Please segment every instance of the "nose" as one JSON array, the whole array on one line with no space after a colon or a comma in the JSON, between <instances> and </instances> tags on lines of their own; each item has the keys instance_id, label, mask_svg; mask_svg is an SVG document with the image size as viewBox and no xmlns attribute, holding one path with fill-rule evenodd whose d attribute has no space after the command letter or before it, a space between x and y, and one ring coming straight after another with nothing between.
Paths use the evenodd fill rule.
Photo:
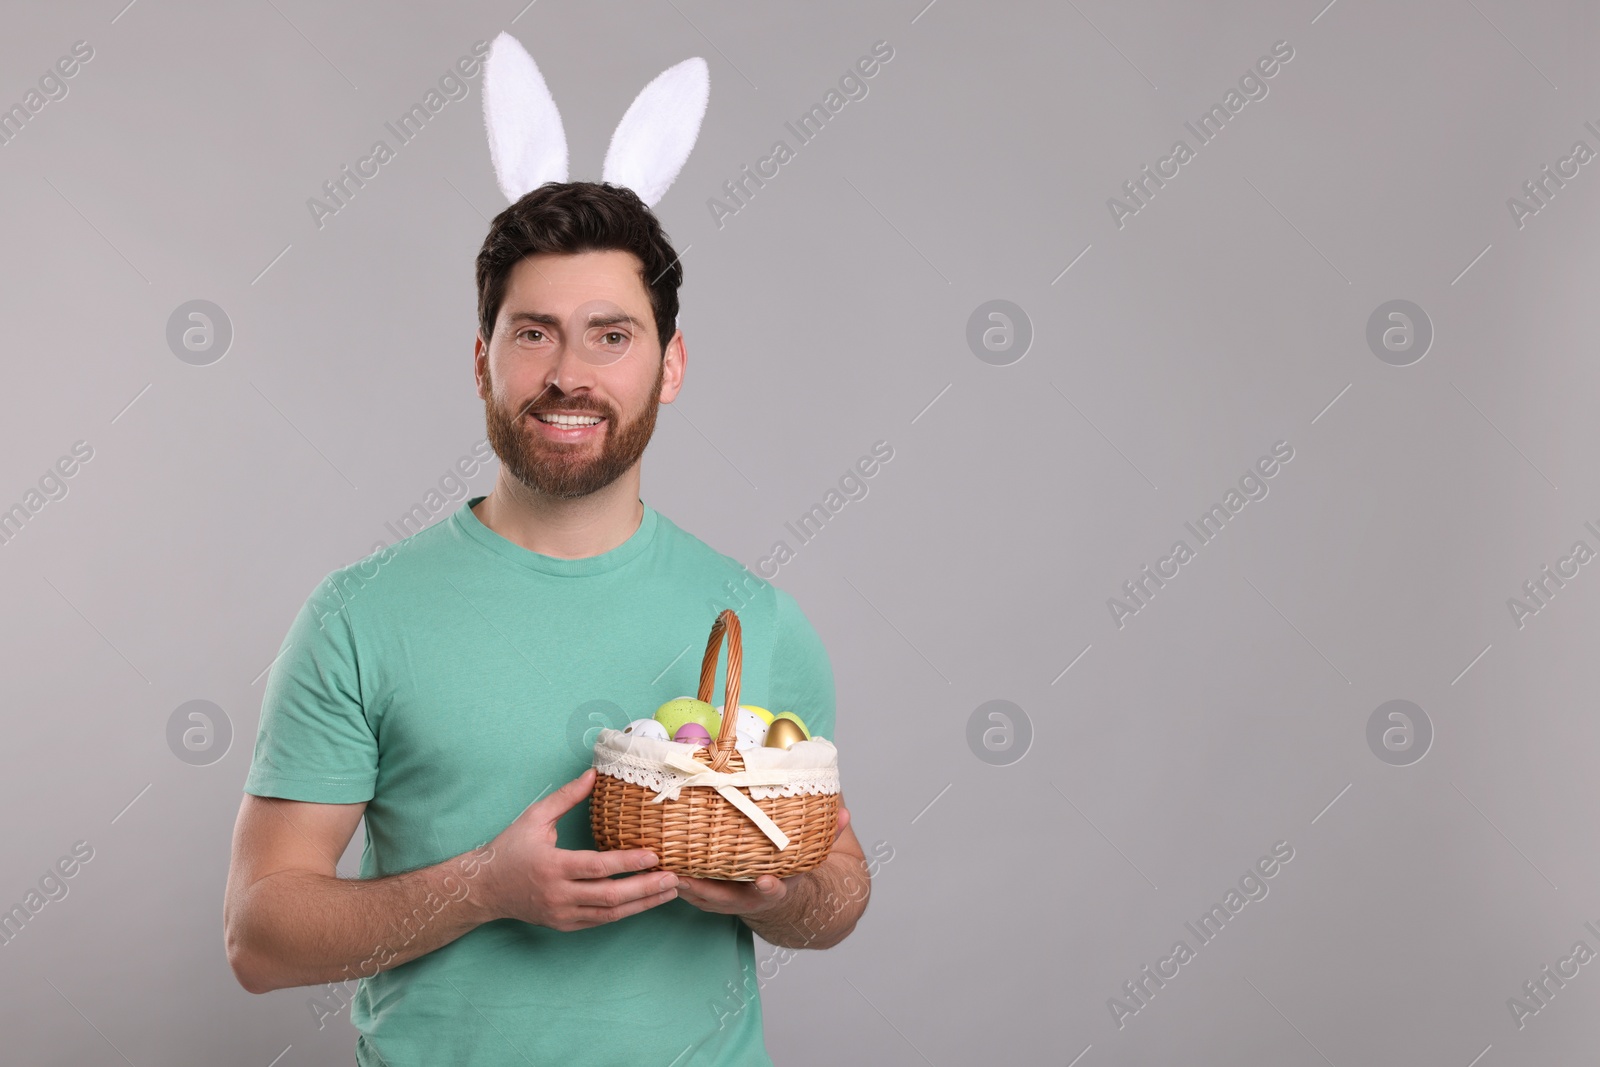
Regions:
<instances>
[{"instance_id":1,"label":"nose","mask_svg":"<svg viewBox=\"0 0 1600 1067\"><path fill-rule=\"evenodd\" d=\"M545 381L545 391L554 391L566 395L593 385L594 367L585 357L585 349L582 342L563 339L555 348L554 356L547 371Z\"/></svg>"}]
</instances>

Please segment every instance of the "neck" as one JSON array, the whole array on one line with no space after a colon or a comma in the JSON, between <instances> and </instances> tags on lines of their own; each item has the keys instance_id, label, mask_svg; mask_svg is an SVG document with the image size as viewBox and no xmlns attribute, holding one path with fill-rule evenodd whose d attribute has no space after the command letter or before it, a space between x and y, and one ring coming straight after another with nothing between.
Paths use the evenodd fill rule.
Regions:
<instances>
[{"instance_id":1,"label":"neck","mask_svg":"<svg viewBox=\"0 0 1600 1067\"><path fill-rule=\"evenodd\" d=\"M639 495L638 466L605 488L581 498L563 499L541 494L525 485L501 467L493 491L473 509L474 515L489 529L528 550L560 559L586 558L607 552L621 545L639 529L645 510Z\"/></svg>"}]
</instances>

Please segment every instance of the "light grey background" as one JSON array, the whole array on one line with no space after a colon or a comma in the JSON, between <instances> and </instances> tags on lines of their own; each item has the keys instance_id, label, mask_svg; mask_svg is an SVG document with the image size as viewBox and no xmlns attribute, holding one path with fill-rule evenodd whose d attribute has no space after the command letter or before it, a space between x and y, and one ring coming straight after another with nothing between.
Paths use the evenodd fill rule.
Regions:
<instances>
[{"instance_id":1,"label":"light grey background","mask_svg":"<svg viewBox=\"0 0 1600 1067\"><path fill-rule=\"evenodd\" d=\"M1485 0L1009 5L891 3L349 4L113 2L9 9L0 43L0 102L9 107L78 39L95 55L0 153L7 355L0 405L0 506L10 507L79 439L95 455L0 553L6 740L0 748L0 903L9 908L79 839L96 855L0 954L6 1059L37 1064L347 1064L354 1057L347 1015L319 1032L301 989L249 996L227 971L220 919L229 843L269 662L315 580L371 551L484 432L470 371L476 248L503 205L484 140L478 78L319 230L305 204L474 45L509 29L538 60L565 118L574 177L596 179L612 127L651 76L691 54L709 60L712 97L696 150L657 210L683 255L688 375L645 460L645 500L750 567L880 439L895 457L773 580L795 594L827 642L838 680L838 736L857 834L892 848L862 925L842 947L788 963L764 991L769 1046L780 1062L1543 1066L1591 1054L1600 1035L1600 963L1586 966L1519 1030L1506 1001L1600 923L1595 693L1600 565L1589 564L1519 630L1506 601L1600 522L1592 300L1600 164L1589 164L1519 229L1505 202L1600 123L1594 6ZM1280 439L1295 449L1269 487L1119 630L1106 603ZM1119 1029L1107 1004L1279 840L1295 850L1269 888ZM1295 51L1256 99L1119 230L1106 204L1281 39ZM719 229L706 204L881 39L895 54L813 142ZM1393 298L1421 305L1436 333L1425 359L1395 368L1367 348L1368 315ZM193 367L167 349L167 317L194 298L223 307L235 332L224 359ZM1368 716L1393 698L1424 708L1435 735L1421 762L1392 767L1367 747ZM1021 361L994 367L966 345L968 315L993 298L1024 308L1035 337ZM195 698L224 708L235 736L221 760L192 767L167 748L168 717ZM1023 708L1034 736L1022 760L996 767L968 749L968 718L991 699Z\"/></svg>"}]
</instances>

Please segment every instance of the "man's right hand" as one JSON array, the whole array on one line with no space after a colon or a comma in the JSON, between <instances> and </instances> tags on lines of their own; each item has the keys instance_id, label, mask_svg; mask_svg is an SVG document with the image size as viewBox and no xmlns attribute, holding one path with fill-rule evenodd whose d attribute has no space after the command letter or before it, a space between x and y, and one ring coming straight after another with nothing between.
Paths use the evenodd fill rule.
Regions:
<instances>
[{"instance_id":1,"label":"man's right hand","mask_svg":"<svg viewBox=\"0 0 1600 1067\"><path fill-rule=\"evenodd\" d=\"M491 842L493 857L484 864L490 918L512 918L562 931L570 931L609 923L676 898L678 881L674 873L658 871L614 879L611 875L646 870L657 865L658 855L648 850L587 851L557 848L556 821L592 791L596 773L592 768L548 796L530 805Z\"/></svg>"}]
</instances>

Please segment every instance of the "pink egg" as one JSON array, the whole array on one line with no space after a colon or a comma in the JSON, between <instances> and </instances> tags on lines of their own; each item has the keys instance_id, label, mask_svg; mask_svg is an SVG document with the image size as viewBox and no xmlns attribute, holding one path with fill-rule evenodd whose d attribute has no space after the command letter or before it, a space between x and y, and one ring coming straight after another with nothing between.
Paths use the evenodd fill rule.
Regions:
<instances>
[{"instance_id":1,"label":"pink egg","mask_svg":"<svg viewBox=\"0 0 1600 1067\"><path fill-rule=\"evenodd\" d=\"M709 746L711 742L711 736L705 727L698 723L688 722L681 725L673 736L673 741L692 744L699 746Z\"/></svg>"}]
</instances>

